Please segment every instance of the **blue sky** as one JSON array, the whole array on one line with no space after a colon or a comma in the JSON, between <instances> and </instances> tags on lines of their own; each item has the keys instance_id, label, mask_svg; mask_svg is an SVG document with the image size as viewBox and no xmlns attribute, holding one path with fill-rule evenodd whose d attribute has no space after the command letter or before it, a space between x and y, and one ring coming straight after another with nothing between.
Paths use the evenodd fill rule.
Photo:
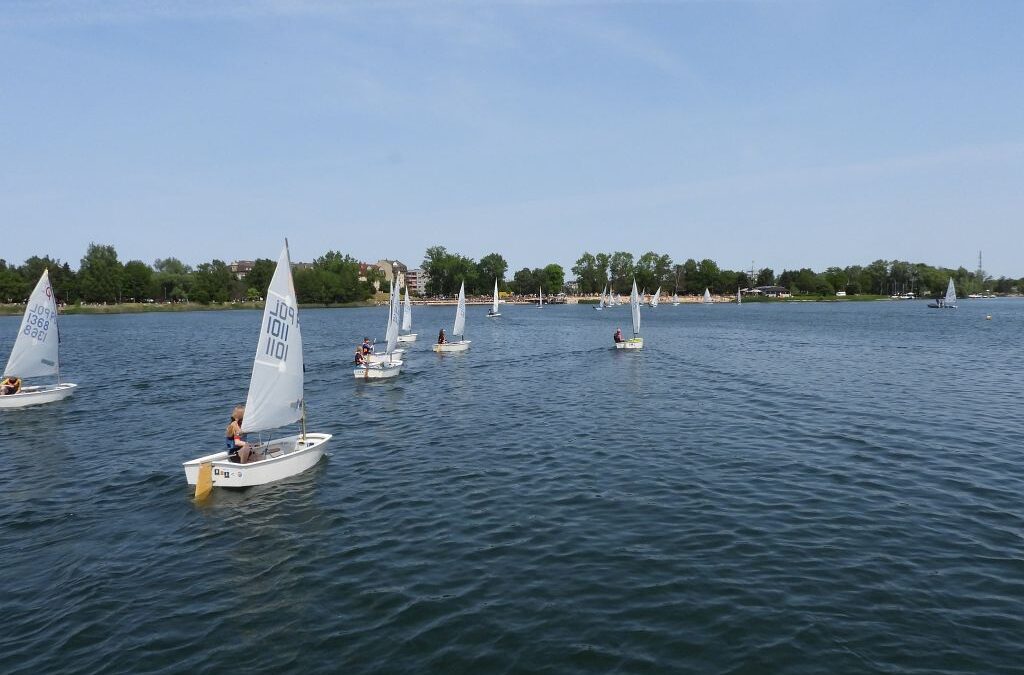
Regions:
<instances>
[{"instance_id":1,"label":"blue sky","mask_svg":"<svg viewBox=\"0 0 1024 675\"><path fill-rule=\"evenodd\" d=\"M335 248L367 261L391 256L418 265L427 246L439 244L472 257L501 251L514 269L558 262L569 268L582 251L666 251L676 260L709 257L728 268L844 265L896 258L973 269L980 248L989 274L1024 276L1024 2L458 2L144 1L5 1L0 10L0 257L14 262L48 252L76 264L89 241L113 243L123 260L175 256L189 262L275 256L285 235L300 261Z\"/></svg>"}]
</instances>

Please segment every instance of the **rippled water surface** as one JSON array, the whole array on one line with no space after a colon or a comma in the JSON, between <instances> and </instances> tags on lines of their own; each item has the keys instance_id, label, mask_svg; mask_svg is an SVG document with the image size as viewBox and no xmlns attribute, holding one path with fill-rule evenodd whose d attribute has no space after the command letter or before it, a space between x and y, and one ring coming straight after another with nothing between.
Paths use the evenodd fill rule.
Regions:
<instances>
[{"instance_id":1,"label":"rippled water surface","mask_svg":"<svg viewBox=\"0 0 1024 675\"><path fill-rule=\"evenodd\" d=\"M467 354L437 356L428 347L442 325L450 328L455 308L416 308L419 336L397 383L354 383L347 363L359 338L384 334L385 309L303 311L309 429L335 434L324 462L295 479L243 491L217 490L204 505L193 504L180 462L219 448L230 409L245 398L260 316L250 311L62 318L64 376L82 385L72 400L39 408L0 412L0 672L65 672L624 673L998 673L1021 672L1024 661L1024 446L1021 413L1023 301L964 301L958 311L927 310L923 302L662 307L644 311L645 351L625 354L611 349L611 333L629 321L626 309L597 312L586 306L506 307L500 320L485 319L486 307L469 308ZM20 319L1 318L0 353L6 359Z\"/></svg>"}]
</instances>

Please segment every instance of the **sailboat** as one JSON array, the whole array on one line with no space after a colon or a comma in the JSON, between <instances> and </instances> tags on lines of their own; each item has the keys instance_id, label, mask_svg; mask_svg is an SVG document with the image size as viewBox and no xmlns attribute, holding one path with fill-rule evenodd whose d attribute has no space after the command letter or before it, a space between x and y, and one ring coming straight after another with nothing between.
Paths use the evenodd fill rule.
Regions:
<instances>
[{"instance_id":1,"label":"sailboat","mask_svg":"<svg viewBox=\"0 0 1024 675\"><path fill-rule=\"evenodd\" d=\"M708 288L706 288L704 293L702 302L706 304L709 304L713 302L711 295Z\"/></svg>"},{"instance_id":2,"label":"sailboat","mask_svg":"<svg viewBox=\"0 0 1024 675\"><path fill-rule=\"evenodd\" d=\"M47 270L44 270L28 301L15 343L3 373L4 377L13 376L23 379L57 377L56 384L24 386L16 394L0 395L0 409L12 409L61 400L71 396L77 385L60 381L59 358L59 333L57 323L57 310Z\"/></svg>"},{"instance_id":3,"label":"sailboat","mask_svg":"<svg viewBox=\"0 0 1024 675\"><path fill-rule=\"evenodd\" d=\"M950 276L945 296L932 303L928 303L928 307L932 308L957 309L957 298L953 279Z\"/></svg>"},{"instance_id":4,"label":"sailboat","mask_svg":"<svg viewBox=\"0 0 1024 675\"><path fill-rule=\"evenodd\" d=\"M353 374L356 379L373 380L394 378L400 374L404 362L399 357L401 350L396 350L399 328L399 310L398 295L393 288L389 298L389 315L386 332L386 349L384 355L373 355L379 358L369 359L361 366L356 366L353 370Z\"/></svg>"},{"instance_id":5,"label":"sailboat","mask_svg":"<svg viewBox=\"0 0 1024 675\"><path fill-rule=\"evenodd\" d=\"M416 342L417 334L411 332L412 328L412 307L407 284L405 287L405 294L402 314L401 329L403 332L398 335L397 340L400 343Z\"/></svg>"},{"instance_id":6,"label":"sailboat","mask_svg":"<svg viewBox=\"0 0 1024 675\"><path fill-rule=\"evenodd\" d=\"M543 299L542 288L538 288L538 303L537 307L540 308L544 307L543 306Z\"/></svg>"},{"instance_id":7,"label":"sailboat","mask_svg":"<svg viewBox=\"0 0 1024 675\"><path fill-rule=\"evenodd\" d=\"M671 304L674 306L678 306L680 303L679 297L677 292L674 292L674 293L672 297Z\"/></svg>"},{"instance_id":8,"label":"sailboat","mask_svg":"<svg viewBox=\"0 0 1024 675\"><path fill-rule=\"evenodd\" d=\"M659 287L651 297L650 305L652 308L656 308L660 301L661 287Z\"/></svg>"},{"instance_id":9,"label":"sailboat","mask_svg":"<svg viewBox=\"0 0 1024 675\"><path fill-rule=\"evenodd\" d=\"M738 305L743 303L742 302L742 295L741 290L739 287L737 290L736 301Z\"/></svg>"},{"instance_id":10,"label":"sailboat","mask_svg":"<svg viewBox=\"0 0 1024 675\"><path fill-rule=\"evenodd\" d=\"M500 317L501 315L499 311L499 303L498 282L496 278L495 281L493 295L492 307L489 311L487 317Z\"/></svg>"},{"instance_id":11,"label":"sailboat","mask_svg":"<svg viewBox=\"0 0 1024 675\"><path fill-rule=\"evenodd\" d=\"M598 310L603 310L606 305L606 294L607 286L602 289L599 299L599 304L593 309Z\"/></svg>"},{"instance_id":12,"label":"sailboat","mask_svg":"<svg viewBox=\"0 0 1024 675\"><path fill-rule=\"evenodd\" d=\"M265 484L298 474L312 467L320 460L332 435L324 433L306 433L305 424L303 349L296 296L292 279L290 259L286 240L269 286L247 398L241 433L250 435L281 428L301 421L301 430L299 434L268 441L250 441L256 461L242 464L229 461L226 450L194 459L183 464L188 485L196 485L196 498L204 496L212 487L244 487Z\"/></svg>"},{"instance_id":13,"label":"sailboat","mask_svg":"<svg viewBox=\"0 0 1024 675\"><path fill-rule=\"evenodd\" d=\"M627 340L615 343L616 349L629 349L638 350L643 348L643 338L639 336L640 330L640 300L636 285L634 280L630 298L631 313L633 333L633 337Z\"/></svg>"},{"instance_id":14,"label":"sailboat","mask_svg":"<svg viewBox=\"0 0 1024 675\"><path fill-rule=\"evenodd\" d=\"M457 337L464 338L465 326L465 288L464 281L460 287L456 316L452 332L452 338ZM469 347L471 341L462 339L460 340L434 344L431 348L436 352L442 353L466 351Z\"/></svg>"}]
</instances>

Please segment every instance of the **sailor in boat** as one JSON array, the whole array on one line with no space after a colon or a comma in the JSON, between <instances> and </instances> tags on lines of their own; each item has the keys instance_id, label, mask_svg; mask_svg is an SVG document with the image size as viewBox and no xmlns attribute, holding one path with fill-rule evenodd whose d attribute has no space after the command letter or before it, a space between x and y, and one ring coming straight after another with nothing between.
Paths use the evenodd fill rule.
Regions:
<instances>
[{"instance_id":1,"label":"sailor in boat","mask_svg":"<svg viewBox=\"0 0 1024 675\"><path fill-rule=\"evenodd\" d=\"M232 412L231 420L226 429L226 443L229 461L243 464L248 462L253 459L251 447L245 440L244 434L240 431L244 415L244 406L236 406Z\"/></svg>"},{"instance_id":2,"label":"sailor in boat","mask_svg":"<svg viewBox=\"0 0 1024 675\"><path fill-rule=\"evenodd\" d=\"M372 354L374 351L374 347L369 338L365 336L363 342L361 346L361 350L364 355Z\"/></svg>"},{"instance_id":3,"label":"sailor in boat","mask_svg":"<svg viewBox=\"0 0 1024 675\"><path fill-rule=\"evenodd\" d=\"M444 344L448 343L445 331L442 327L438 336L437 344Z\"/></svg>"},{"instance_id":4,"label":"sailor in boat","mask_svg":"<svg viewBox=\"0 0 1024 675\"><path fill-rule=\"evenodd\" d=\"M613 337L615 343L620 343L624 341L622 333L621 328L618 328L614 334Z\"/></svg>"},{"instance_id":5,"label":"sailor in boat","mask_svg":"<svg viewBox=\"0 0 1024 675\"><path fill-rule=\"evenodd\" d=\"M14 375L9 375L0 384L0 395L11 395L16 394L21 390L22 382L20 378Z\"/></svg>"},{"instance_id":6,"label":"sailor in boat","mask_svg":"<svg viewBox=\"0 0 1024 675\"><path fill-rule=\"evenodd\" d=\"M357 366L364 366L367 362L365 357L361 348L356 348L353 364Z\"/></svg>"}]
</instances>

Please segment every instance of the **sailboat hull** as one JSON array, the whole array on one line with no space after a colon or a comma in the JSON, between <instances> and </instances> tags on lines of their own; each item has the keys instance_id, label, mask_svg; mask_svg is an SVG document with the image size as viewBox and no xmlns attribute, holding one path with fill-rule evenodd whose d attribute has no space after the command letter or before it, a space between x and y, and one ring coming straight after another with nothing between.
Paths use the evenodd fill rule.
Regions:
<instances>
[{"instance_id":1,"label":"sailboat hull","mask_svg":"<svg viewBox=\"0 0 1024 675\"><path fill-rule=\"evenodd\" d=\"M500 317L502 313L498 312L489 311L487 315L489 318L493 318Z\"/></svg>"},{"instance_id":2,"label":"sailboat hull","mask_svg":"<svg viewBox=\"0 0 1024 675\"><path fill-rule=\"evenodd\" d=\"M70 397L77 385L73 383L63 383L52 386L24 387L19 393L0 396L0 409L14 409L54 402Z\"/></svg>"},{"instance_id":3,"label":"sailboat hull","mask_svg":"<svg viewBox=\"0 0 1024 675\"><path fill-rule=\"evenodd\" d=\"M616 343L615 344L616 349L638 350L643 348L643 338L634 338Z\"/></svg>"},{"instance_id":4,"label":"sailboat hull","mask_svg":"<svg viewBox=\"0 0 1024 675\"><path fill-rule=\"evenodd\" d=\"M464 341L453 342L449 342L442 344L434 344L432 347L433 351L440 353L445 353L460 352L468 350L471 341L462 340Z\"/></svg>"},{"instance_id":5,"label":"sailboat hull","mask_svg":"<svg viewBox=\"0 0 1024 675\"><path fill-rule=\"evenodd\" d=\"M354 367L353 374L356 380L375 380L388 379L396 377L400 374L404 362L400 360L396 361L372 364L367 367Z\"/></svg>"},{"instance_id":6,"label":"sailboat hull","mask_svg":"<svg viewBox=\"0 0 1024 675\"><path fill-rule=\"evenodd\" d=\"M366 360L371 364L380 364L389 362L393 360L392 356L396 359L400 358L405 353L405 349L395 349L391 356L385 353L379 354L369 354L365 356Z\"/></svg>"},{"instance_id":7,"label":"sailboat hull","mask_svg":"<svg viewBox=\"0 0 1024 675\"><path fill-rule=\"evenodd\" d=\"M320 433L307 433L304 441L297 435L271 441L262 448L266 451L266 459L245 464L241 464L228 461L226 452L220 452L195 459L183 464L187 482L191 485L195 485L201 464L209 462L213 465L213 485L219 487L248 487L270 483L302 473L315 465L321 458L332 435Z\"/></svg>"},{"instance_id":8,"label":"sailboat hull","mask_svg":"<svg viewBox=\"0 0 1024 675\"><path fill-rule=\"evenodd\" d=\"M408 343L415 342L417 337L417 333L409 333L407 334L399 335L397 339L398 343Z\"/></svg>"}]
</instances>

